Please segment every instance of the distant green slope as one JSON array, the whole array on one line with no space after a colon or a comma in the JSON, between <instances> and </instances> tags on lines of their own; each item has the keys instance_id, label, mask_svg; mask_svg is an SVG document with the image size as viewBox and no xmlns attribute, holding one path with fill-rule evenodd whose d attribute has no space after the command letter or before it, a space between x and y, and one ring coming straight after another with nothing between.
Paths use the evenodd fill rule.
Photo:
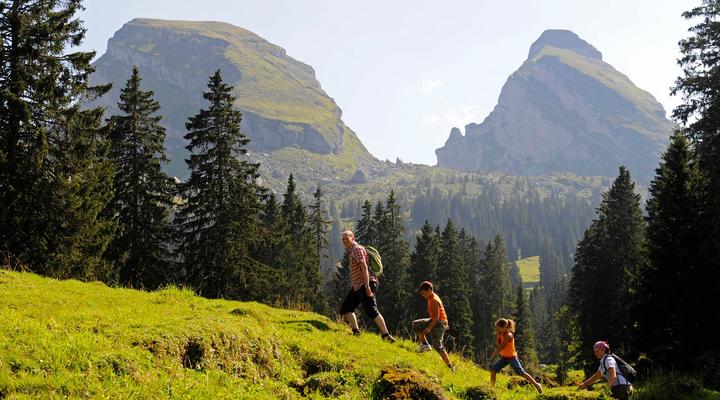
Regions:
<instances>
[{"instance_id":1,"label":"distant green slope","mask_svg":"<svg viewBox=\"0 0 720 400\"><path fill-rule=\"evenodd\" d=\"M407 369L426 385L435 386L450 399L462 398L470 388L487 390L489 372L451 354L458 372L450 372L435 353L416 354L414 343L402 340L394 344L385 343L375 333L353 337L346 327L314 313L276 309L255 303L203 299L186 290L170 289L149 293L126 289L112 289L101 284L53 280L26 273L0 271L0 296L3 300L0 312L0 398L214 398L270 399L323 398L368 399L380 389L380 371L392 365ZM501 375L496 390L500 399L568 398L596 399L600 392L574 392L574 388L548 389L550 397L539 397L528 387L507 388L508 377Z\"/></svg>"},{"instance_id":2,"label":"distant green slope","mask_svg":"<svg viewBox=\"0 0 720 400\"><path fill-rule=\"evenodd\" d=\"M533 288L539 283L540 279L540 256L532 256L519 260L516 262L519 268L521 277L522 278L523 286L527 289Z\"/></svg>"}]
</instances>

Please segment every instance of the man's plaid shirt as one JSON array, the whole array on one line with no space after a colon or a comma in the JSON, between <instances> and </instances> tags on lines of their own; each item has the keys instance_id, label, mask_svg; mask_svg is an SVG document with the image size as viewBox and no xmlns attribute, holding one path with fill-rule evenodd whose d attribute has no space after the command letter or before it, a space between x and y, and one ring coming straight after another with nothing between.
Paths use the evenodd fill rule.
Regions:
<instances>
[{"instance_id":1,"label":"man's plaid shirt","mask_svg":"<svg viewBox=\"0 0 720 400\"><path fill-rule=\"evenodd\" d=\"M364 247L355 242L349 252L351 280L352 289L355 290L359 289L364 283L362 272L363 268L368 271L368 276L370 273L367 265L368 257L367 253Z\"/></svg>"}]
</instances>

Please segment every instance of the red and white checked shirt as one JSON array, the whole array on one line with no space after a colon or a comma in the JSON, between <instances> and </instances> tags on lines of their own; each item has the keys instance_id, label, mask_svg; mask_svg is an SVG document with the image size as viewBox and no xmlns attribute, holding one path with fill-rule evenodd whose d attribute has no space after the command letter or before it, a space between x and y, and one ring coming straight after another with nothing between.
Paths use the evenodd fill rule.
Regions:
<instances>
[{"instance_id":1,"label":"red and white checked shirt","mask_svg":"<svg viewBox=\"0 0 720 400\"><path fill-rule=\"evenodd\" d=\"M351 283L352 289L356 290L365 284L362 273L363 268L367 271L369 276L371 276L368 266L368 257L367 252L364 247L355 242L349 252L350 263Z\"/></svg>"}]
</instances>

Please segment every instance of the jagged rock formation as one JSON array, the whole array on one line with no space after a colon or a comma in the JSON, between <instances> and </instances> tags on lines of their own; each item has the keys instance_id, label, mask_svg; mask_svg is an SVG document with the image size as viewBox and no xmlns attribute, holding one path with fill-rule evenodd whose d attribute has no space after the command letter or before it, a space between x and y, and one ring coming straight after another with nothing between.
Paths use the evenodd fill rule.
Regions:
<instances>
[{"instance_id":1,"label":"jagged rock formation","mask_svg":"<svg viewBox=\"0 0 720 400\"><path fill-rule=\"evenodd\" d=\"M626 165L636 178L646 180L651 177L674 126L665 116L665 111L652 95L638 88L624 75L602 60L602 53L572 32L565 30L547 30L531 46L528 58L519 69L510 76L502 89L497 106L481 124L471 123L465 126L464 136L458 128L453 128L445 146L436 150L438 165L463 170L481 170L504 171L525 176L560 171L569 171L577 174L615 176L619 165Z\"/></svg>"},{"instance_id":2,"label":"jagged rock formation","mask_svg":"<svg viewBox=\"0 0 720 400\"><path fill-rule=\"evenodd\" d=\"M243 113L242 131L251 139L249 147L255 153L267 153L286 148L298 149L319 155L339 155L345 152L351 153L361 162L372 163L376 161L341 119L341 110L323 90L316 78L313 68L287 55L285 50L244 29L220 22L199 22L134 19L123 26L108 42L108 51L94 63L96 71L91 78L92 84L113 83L113 90L93 104L107 107L109 115L118 111L116 105L120 90L128 79L133 65L138 66L143 80L143 88L153 90L162 107L163 123L168 132L167 147L171 162L169 173L178 176L186 175L184 140L185 124L188 117L207 107L207 102L201 97L210 76L219 68L225 82L234 86L234 94L237 98L236 105Z\"/></svg>"}]
</instances>

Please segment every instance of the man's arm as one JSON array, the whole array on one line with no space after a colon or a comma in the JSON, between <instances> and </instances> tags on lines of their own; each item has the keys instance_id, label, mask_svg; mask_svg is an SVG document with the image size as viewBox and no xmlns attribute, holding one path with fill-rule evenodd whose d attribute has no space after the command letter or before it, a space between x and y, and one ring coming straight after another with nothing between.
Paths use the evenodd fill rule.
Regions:
<instances>
[{"instance_id":1,"label":"man's arm","mask_svg":"<svg viewBox=\"0 0 720 400\"><path fill-rule=\"evenodd\" d=\"M374 295L371 290L370 287L369 275L367 262L365 257L360 257L359 261L361 265L361 269L362 277L365 287L365 290L368 297L373 297Z\"/></svg>"}]
</instances>

